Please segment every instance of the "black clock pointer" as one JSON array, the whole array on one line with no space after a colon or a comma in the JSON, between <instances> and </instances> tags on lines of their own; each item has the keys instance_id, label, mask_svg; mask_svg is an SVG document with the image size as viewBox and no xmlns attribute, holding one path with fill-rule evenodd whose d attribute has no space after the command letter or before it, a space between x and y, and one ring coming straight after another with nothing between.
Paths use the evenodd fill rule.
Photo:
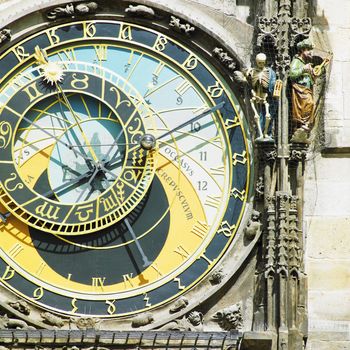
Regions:
<instances>
[{"instance_id":1,"label":"black clock pointer","mask_svg":"<svg viewBox=\"0 0 350 350\"><path fill-rule=\"evenodd\" d=\"M225 102L224 101L220 102L220 103L206 111L205 111L198 115L188 120L172 129L166 132L160 136L159 136L154 140L158 140L167 136L180 129L188 124L198 120L209 114L210 114L220 109L224 106Z\"/></svg>"},{"instance_id":2,"label":"black clock pointer","mask_svg":"<svg viewBox=\"0 0 350 350\"><path fill-rule=\"evenodd\" d=\"M8 217L12 214L9 212L1 213L0 211L0 219L2 222L2 223L6 224L7 222Z\"/></svg>"},{"instance_id":3,"label":"black clock pointer","mask_svg":"<svg viewBox=\"0 0 350 350\"><path fill-rule=\"evenodd\" d=\"M82 157L86 162L90 162L94 164L96 163L91 159L87 157L83 154L80 152L76 150L70 145L66 143L56 136L40 126L28 118L24 116L21 118L24 120L35 127L36 128L40 130L47 135L54 139L58 143L62 144L63 145L74 152L76 154Z\"/></svg>"},{"instance_id":4,"label":"black clock pointer","mask_svg":"<svg viewBox=\"0 0 350 350\"><path fill-rule=\"evenodd\" d=\"M42 194L43 197L48 198L52 196L54 194L63 190L65 190L87 178L92 174L92 171L90 169L88 172L81 174L78 177L66 182L52 190L44 193L45 194Z\"/></svg>"},{"instance_id":5,"label":"black clock pointer","mask_svg":"<svg viewBox=\"0 0 350 350\"><path fill-rule=\"evenodd\" d=\"M127 218L125 218L124 221L125 224L133 239L140 254L142 258L143 262L143 267L147 267L151 265L152 263L153 262L149 260L145 254L139 242L137 237Z\"/></svg>"}]
</instances>

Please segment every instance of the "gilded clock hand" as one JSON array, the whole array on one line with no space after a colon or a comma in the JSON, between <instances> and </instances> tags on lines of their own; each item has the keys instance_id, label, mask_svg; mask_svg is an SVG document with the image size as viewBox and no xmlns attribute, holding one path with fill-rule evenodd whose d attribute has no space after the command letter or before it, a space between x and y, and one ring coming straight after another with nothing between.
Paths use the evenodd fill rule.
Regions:
<instances>
[{"instance_id":1,"label":"gilded clock hand","mask_svg":"<svg viewBox=\"0 0 350 350\"><path fill-rule=\"evenodd\" d=\"M99 167L96 167L87 184L87 186L79 195L79 196L76 201L77 202L79 203L82 197L86 191L89 187L96 176L100 169ZM88 195L89 196L90 192ZM86 201L86 198L85 199Z\"/></svg>"},{"instance_id":2,"label":"gilded clock hand","mask_svg":"<svg viewBox=\"0 0 350 350\"><path fill-rule=\"evenodd\" d=\"M158 140L167 136L180 129L188 124L198 120L199 119L220 109L224 106L225 102L223 101L206 111L188 120L172 129L157 137L156 140Z\"/></svg>"},{"instance_id":3,"label":"gilded clock hand","mask_svg":"<svg viewBox=\"0 0 350 350\"><path fill-rule=\"evenodd\" d=\"M99 160L95 153L94 149L91 147L90 143L85 134L80 124L79 118L78 117L74 111L66 95L61 86L56 83L56 86L62 95L64 100L68 107L80 131L85 143L89 149L90 152L95 162L98 162Z\"/></svg>"},{"instance_id":4,"label":"gilded clock hand","mask_svg":"<svg viewBox=\"0 0 350 350\"><path fill-rule=\"evenodd\" d=\"M70 145L66 143L56 136L45 129L33 121L28 118L24 116L21 118L31 125L40 130L44 133L49 136L55 140L59 143L63 145L74 152L76 154L80 156L87 162L93 162L94 164L94 161L86 156L80 152L76 150Z\"/></svg>"},{"instance_id":5,"label":"gilded clock hand","mask_svg":"<svg viewBox=\"0 0 350 350\"><path fill-rule=\"evenodd\" d=\"M142 248L134 231L129 222L127 218L125 218L124 221L125 224L133 239L139 252L141 255L143 262L143 267L147 267L152 264L152 261L149 261Z\"/></svg>"}]
</instances>

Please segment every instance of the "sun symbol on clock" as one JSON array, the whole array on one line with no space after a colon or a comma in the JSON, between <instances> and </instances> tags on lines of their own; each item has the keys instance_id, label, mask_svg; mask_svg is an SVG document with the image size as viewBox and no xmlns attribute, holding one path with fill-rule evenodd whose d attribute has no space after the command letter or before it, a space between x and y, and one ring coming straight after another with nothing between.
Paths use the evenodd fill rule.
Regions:
<instances>
[{"instance_id":1,"label":"sun symbol on clock","mask_svg":"<svg viewBox=\"0 0 350 350\"><path fill-rule=\"evenodd\" d=\"M35 52L34 56L38 63L42 65L41 70L42 68L43 80L49 84L54 85L60 82L62 82L64 75L62 67L60 66L55 62L49 62L47 58L46 52L42 49L38 48L40 47L38 46L35 47Z\"/></svg>"}]
</instances>

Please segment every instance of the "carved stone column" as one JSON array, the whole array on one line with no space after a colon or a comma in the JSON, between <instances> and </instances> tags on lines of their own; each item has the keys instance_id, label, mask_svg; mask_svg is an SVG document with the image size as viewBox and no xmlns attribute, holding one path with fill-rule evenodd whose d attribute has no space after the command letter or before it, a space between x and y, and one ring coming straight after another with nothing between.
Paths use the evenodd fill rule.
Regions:
<instances>
[{"instance_id":1,"label":"carved stone column","mask_svg":"<svg viewBox=\"0 0 350 350\"><path fill-rule=\"evenodd\" d=\"M257 47L263 52L268 52L275 63L277 78L282 81L282 88L278 111L276 143L277 159L273 168L263 162L264 176L264 207L265 211L263 251L265 262L265 281L264 285L266 305L265 310L266 328L277 335L277 343L274 349L287 350L291 349L296 350L302 349L307 333L306 301L307 281L304 271L303 260L303 202L304 180L304 166L307 148L300 144L290 144L289 137L289 129L290 103L287 93L288 77L291 60L297 42L306 38L311 30L311 19L306 17L308 2L298 0L262 1L263 16L259 17L257 23ZM262 147L259 146L259 155Z\"/></svg>"}]
</instances>

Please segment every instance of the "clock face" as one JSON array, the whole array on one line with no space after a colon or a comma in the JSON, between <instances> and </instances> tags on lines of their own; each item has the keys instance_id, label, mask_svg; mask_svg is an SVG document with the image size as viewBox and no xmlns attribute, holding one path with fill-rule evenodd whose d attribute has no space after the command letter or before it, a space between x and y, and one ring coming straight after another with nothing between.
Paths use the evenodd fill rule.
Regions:
<instances>
[{"instance_id":1,"label":"clock face","mask_svg":"<svg viewBox=\"0 0 350 350\"><path fill-rule=\"evenodd\" d=\"M37 306L66 315L87 315L108 318L130 315L165 304L198 283L217 264L232 242L245 210L250 183L251 163L247 132L237 99L219 72L197 52L163 33L131 23L107 20L69 22L40 31L15 44L0 57L1 90L0 101L0 208L7 221L1 225L0 246L0 280L5 287Z\"/></svg>"}]
</instances>

